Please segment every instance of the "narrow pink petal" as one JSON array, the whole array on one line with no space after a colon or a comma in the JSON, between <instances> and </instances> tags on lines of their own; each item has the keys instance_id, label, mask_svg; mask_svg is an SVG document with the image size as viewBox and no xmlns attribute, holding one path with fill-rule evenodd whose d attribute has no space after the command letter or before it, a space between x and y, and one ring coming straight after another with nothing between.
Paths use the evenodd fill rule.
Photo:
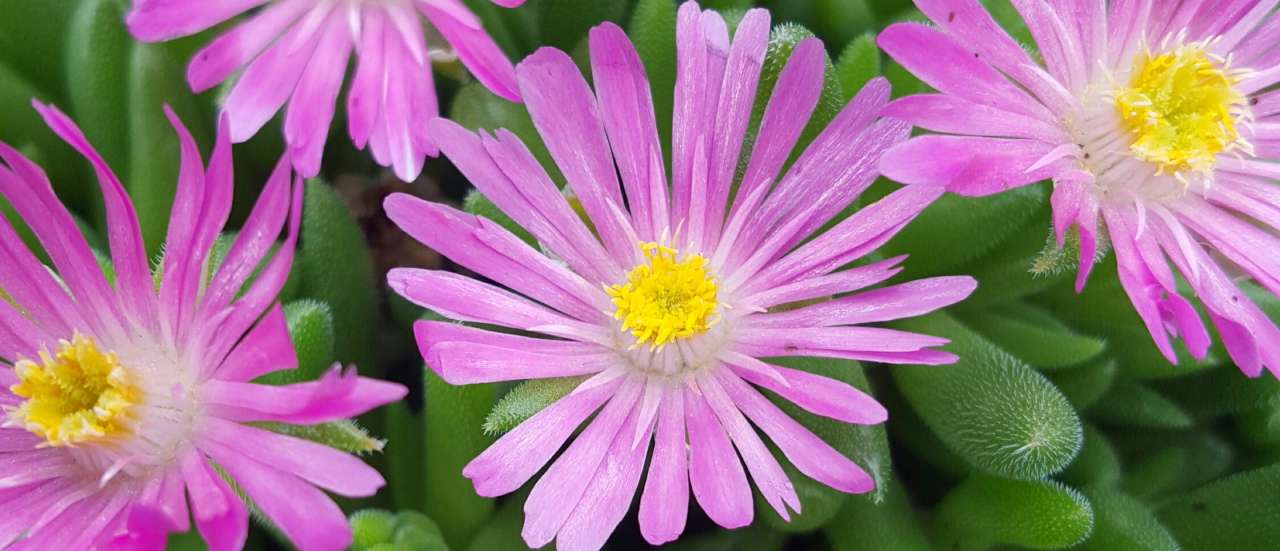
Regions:
<instances>
[{"instance_id":1,"label":"narrow pink petal","mask_svg":"<svg viewBox=\"0 0 1280 551\"><path fill-rule=\"evenodd\" d=\"M446 322L421 320L414 323L414 333L420 350L424 352L437 345L445 343L461 343L556 355L586 355L610 349L596 345L572 341L529 337L480 329L452 322Z\"/></svg>"},{"instance_id":2,"label":"narrow pink petal","mask_svg":"<svg viewBox=\"0 0 1280 551\"><path fill-rule=\"evenodd\" d=\"M377 471L355 456L321 444L215 418L205 420L199 431L200 446L209 450L212 455L220 457L230 454L238 454L298 477L316 486L347 497L369 497L386 483Z\"/></svg>"},{"instance_id":3,"label":"narrow pink petal","mask_svg":"<svg viewBox=\"0 0 1280 551\"><path fill-rule=\"evenodd\" d=\"M451 384L458 385L588 375L600 372L620 362L615 353L601 352L589 355L576 355L550 354L479 345L471 343L441 343L428 349L424 357L430 368Z\"/></svg>"},{"instance_id":4,"label":"narrow pink petal","mask_svg":"<svg viewBox=\"0 0 1280 551\"><path fill-rule=\"evenodd\" d=\"M886 53L936 90L979 104L1043 119L1052 117L1052 113L1021 89L1013 84L981 58L975 56L953 38L936 29L917 23L896 23L885 29L876 40Z\"/></svg>"},{"instance_id":5,"label":"narrow pink petal","mask_svg":"<svg viewBox=\"0 0 1280 551\"><path fill-rule=\"evenodd\" d=\"M854 291L888 280L903 270L899 265L906 259L904 255L886 260L821 276L803 279L743 298L739 302L756 308L765 309L784 304L828 297L838 294Z\"/></svg>"},{"instance_id":6,"label":"narrow pink petal","mask_svg":"<svg viewBox=\"0 0 1280 551\"><path fill-rule=\"evenodd\" d=\"M171 109L166 106L165 113L177 135L181 153L178 181L165 240L165 252L162 262L163 274L160 287L160 305L163 318L168 322L166 329L176 338L190 318L199 289L203 283L204 257L203 251L195 251L196 235L204 209L205 183L205 168L198 147L190 133ZM226 133L220 133L219 138L226 139Z\"/></svg>"},{"instance_id":7,"label":"narrow pink petal","mask_svg":"<svg viewBox=\"0 0 1280 551\"><path fill-rule=\"evenodd\" d=\"M333 18L327 21L318 44L308 61L288 106L284 120L284 133L296 169L301 176L309 178L318 174L324 147L334 114L336 100L346 73L346 67L352 48L350 35L345 19Z\"/></svg>"},{"instance_id":8,"label":"narrow pink petal","mask_svg":"<svg viewBox=\"0 0 1280 551\"><path fill-rule=\"evenodd\" d=\"M238 143L246 141L251 137L276 114L292 94L328 25L313 22L331 18L332 22L341 22L340 16L332 15L332 4L321 4L309 13L263 53L253 61L239 78L223 105L223 110L230 118L232 140Z\"/></svg>"},{"instance_id":9,"label":"narrow pink petal","mask_svg":"<svg viewBox=\"0 0 1280 551\"><path fill-rule=\"evenodd\" d=\"M705 223L705 236L701 241L709 247L715 247L722 230L720 222L725 216L726 206L739 164L745 135L757 94L757 90L768 44L771 19L768 10L756 8L748 11L738 24L727 59L712 131L716 139L711 141L712 149L709 162L707 199L702 206ZM806 45L800 44L796 49L802 49Z\"/></svg>"},{"instance_id":10,"label":"narrow pink petal","mask_svg":"<svg viewBox=\"0 0 1280 551\"><path fill-rule=\"evenodd\" d=\"M382 56L377 96L379 116L374 122L369 147L376 161L384 166L390 166L401 180L413 181L421 172L426 156L438 154L435 142L429 138L423 121L430 121L439 114L430 67L416 59L411 45L418 45L422 42L421 31L416 25L416 18L407 12L401 13L389 9L387 17L391 25L382 29L383 48L378 54Z\"/></svg>"},{"instance_id":11,"label":"narrow pink petal","mask_svg":"<svg viewBox=\"0 0 1280 551\"><path fill-rule=\"evenodd\" d=\"M551 466L534 486L524 505L525 522L521 537L532 548L542 547L551 541L562 528L587 491L588 484L599 472L610 444L620 432L629 445L631 434L621 431L625 421L633 412L643 386L642 381L634 378L625 381L596 417Z\"/></svg>"},{"instance_id":12,"label":"narrow pink petal","mask_svg":"<svg viewBox=\"0 0 1280 551\"><path fill-rule=\"evenodd\" d=\"M290 213L292 194L290 162L287 156L280 159L266 183L258 199L219 267L209 282L202 297L201 310L203 316L210 316L226 307L242 289L244 285L276 243L278 237Z\"/></svg>"},{"instance_id":13,"label":"narrow pink petal","mask_svg":"<svg viewBox=\"0 0 1280 551\"><path fill-rule=\"evenodd\" d=\"M191 451L182 456L180 463L190 501L192 516L199 532L211 551L235 551L243 548L248 532L248 512L240 499L221 476L215 473L206 460L198 452Z\"/></svg>"},{"instance_id":14,"label":"narrow pink petal","mask_svg":"<svg viewBox=\"0 0 1280 551\"><path fill-rule=\"evenodd\" d=\"M403 398L408 390L398 384L357 376L352 368L344 372L336 366L317 381L282 386L215 380L208 381L201 387L201 396L212 412L229 420L244 422L279 421L295 424L314 424L349 418Z\"/></svg>"},{"instance_id":15,"label":"narrow pink petal","mask_svg":"<svg viewBox=\"0 0 1280 551\"><path fill-rule=\"evenodd\" d=\"M465 276L443 271L397 268L388 273L388 285L403 297L418 305L453 319L494 324L517 329L527 330L535 327L564 325L568 326L585 325L512 293Z\"/></svg>"},{"instance_id":16,"label":"narrow pink petal","mask_svg":"<svg viewBox=\"0 0 1280 551\"><path fill-rule=\"evenodd\" d=\"M275 371L296 369L298 361L290 335L282 307L277 303L234 348L215 372L215 376L222 380L237 382L245 382Z\"/></svg>"},{"instance_id":17,"label":"narrow pink petal","mask_svg":"<svg viewBox=\"0 0 1280 551\"><path fill-rule=\"evenodd\" d=\"M521 91L534 123L583 208L592 221L607 249L623 264L631 264L639 259L635 241L628 239L629 222L617 219L612 211L624 205L613 160L595 99L583 77L567 54L551 48L542 48L522 61L516 69Z\"/></svg>"},{"instance_id":18,"label":"narrow pink petal","mask_svg":"<svg viewBox=\"0 0 1280 551\"><path fill-rule=\"evenodd\" d=\"M710 160L712 135L719 95L722 88L723 73L730 46L727 28L722 18L715 11L704 11L694 2L683 4L677 14L676 44L677 58L672 144L672 224L685 229L693 240L700 240L705 226L705 215L701 207L707 200L707 179Z\"/></svg>"},{"instance_id":19,"label":"narrow pink petal","mask_svg":"<svg viewBox=\"0 0 1280 551\"><path fill-rule=\"evenodd\" d=\"M54 549L87 549L103 536L108 526L128 504L131 497L128 492L102 492L77 500L55 516L46 513L47 523L39 523L30 527L30 531L25 537L5 549L13 551L42 551Z\"/></svg>"},{"instance_id":20,"label":"narrow pink petal","mask_svg":"<svg viewBox=\"0 0 1280 551\"><path fill-rule=\"evenodd\" d=\"M1062 143L1071 139L1058 125L1039 119L967 101L954 96L942 94L919 94L898 99L886 106L881 115L900 119L922 128L943 133L994 137L1025 138L1054 143Z\"/></svg>"},{"instance_id":21,"label":"narrow pink petal","mask_svg":"<svg viewBox=\"0 0 1280 551\"><path fill-rule=\"evenodd\" d=\"M840 491L848 493L863 493L873 490L875 481L860 467L788 416L747 384L727 370L715 371L715 379L744 414L772 440L797 469L814 480Z\"/></svg>"},{"instance_id":22,"label":"narrow pink petal","mask_svg":"<svg viewBox=\"0 0 1280 551\"><path fill-rule=\"evenodd\" d=\"M914 138L888 151L881 161L880 167L886 177L907 184L922 184L944 186L950 191L963 195L980 196L1002 192L1052 177L1069 165L1065 159L1028 172L1036 162L1055 149L1056 145L1032 140L930 135Z\"/></svg>"},{"instance_id":23,"label":"narrow pink petal","mask_svg":"<svg viewBox=\"0 0 1280 551\"><path fill-rule=\"evenodd\" d=\"M50 334L71 335L73 327L85 327L76 308L64 289L48 270L26 246L6 219L0 219L0 285L14 302L23 308L33 322L45 328ZM0 166L0 173L6 170ZM6 177L1 173L0 180Z\"/></svg>"},{"instance_id":24,"label":"narrow pink petal","mask_svg":"<svg viewBox=\"0 0 1280 551\"><path fill-rule=\"evenodd\" d=\"M126 510L120 512L113 523L121 524L120 519L124 519L122 525L114 529L110 528L99 537L93 549L103 551L165 551L169 529L169 521L157 510L140 504L136 504Z\"/></svg>"},{"instance_id":25,"label":"narrow pink petal","mask_svg":"<svg viewBox=\"0 0 1280 551\"><path fill-rule=\"evenodd\" d=\"M214 456L217 462L266 516L302 551L340 551L351 545L352 535L346 516L338 506L319 489L291 474L236 453L227 453Z\"/></svg>"},{"instance_id":26,"label":"narrow pink petal","mask_svg":"<svg viewBox=\"0 0 1280 551\"><path fill-rule=\"evenodd\" d=\"M776 380L762 375L756 371L730 364L734 373L751 383L769 390L815 414L854 424L876 424L887 421L888 411L872 397L848 384L838 380L802 371L775 365L771 366L786 384L781 384Z\"/></svg>"},{"instance_id":27,"label":"narrow pink petal","mask_svg":"<svg viewBox=\"0 0 1280 551\"><path fill-rule=\"evenodd\" d=\"M577 214L570 208L563 195L525 145L511 133L499 130L496 138L478 136L449 120L437 119L430 123L431 133L439 138L444 152L477 189L496 204L502 211L529 231L549 250L564 260L573 271L592 281L618 281L624 273L621 267L608 255Z\"/></svg>"},{"instance_id":28,"label":"narrow pink petal","mask_svg":"<svg viewBox=\"0 0 1280 551\"><path fill-rule=\"evenodd\" d=\"M701 507L716 524L729 529L739 528L750 524L754 515L751 491L742 465L724 429L707 403L706 398L686 389L684 393L684 404L685 422L688 433L689 475L693 493Z\"/></svg>"},{"instance_id":29,"label":"narrow pink petal","mask_svg":"<svg viewBox=\"0 0 1280 551\"><path fill-rule=\"evenodd\" d=\"M663 159L649 83L640 57L622 29L607 22L590 30L590 51L593 79L602 117L626 192L634 225L639 238L653 242L669 224L666 199L652 201L650 186L659 185L665 194L666 184L665 168L650 161L655 157Z\"/></svg>"},{"instance_id":30,"label":"narrow pink petal","mask_svg":"<svg viewBox=\"0 0 1280 551\"><path fill-rule=\"evenodd\" d=\"M185 0L137 0L126 19L130 32L138 39L150 42L157 42L197 33L221 23L257 6L264 4L268 0L222 0L218 2L208 3Z\"/></svg>"},{"instance_id":31,"label":"narrow pink petal","mask_svg":"<svg viewBox=\"0 0 1280 551\"><path fill-rule=\"evenodd\" d=\"M666 388L659 405L654 448L638 512L640 530L645 540L653 546L676 540L685 528L688 512L689 490L689 473L684 420L683 393L678 387Z\"/></svg>"},{"instance_id":32,"label":"narrow pink petal","mask_svg":"<svg viewBox=\"0 0 1280 551\"><path fill-rule=\"evenodd\" d=\"M515 491L526 482L544 466L582 422L614 394L622 381L616 380L579 392L574 392L553 403L505 434L474 459L463 469L462 474L473 481L477 494L487 497L495 497Z\"/></svg>"},{"instance_id":33,"label":"narrow pink petal","mask_svg":"<svg viewBox=\"0 0 1280 551\"><path fill-rule=\"evenodd\" d=\"M1143 321L1157 348L1171 363L1177 363L1177 356L1173 349L1159 309L1160 297L1164 292L1139 251L1139 246L1136 242L1136 224L1131 221L1132 217L1113 208L1103 210L1116 257L1119 280L1135 309ZM1163 254L1157 261L1164 262Z\"/></svg>"},{"instance_id":34,"label":"narrow pink petal","mask_svg":"<svg viewBox=\"0 0 1280 551\"><path fill-rule=\"evenodd\" d=\"M947 339L888 329L856 326L852 327L827 327L745 328L741 331L739 343L742 352L759 357L807 355L855 359L864 359L863 353L890 353L915 352L947 344Z\"/></svg>"},{"instance_id":35,"label":"narrow pink petal","mask_svg":"<svg viewBox=\"0 0 1280 551\"><path fill-rule=\"evenodd\" d=\"M1023 2L1014 2L1014 5L1026 23L1037 45L1048 71L1071 91L1076 92L1082 91L1087 82L1084 52L1076 41L1077 35L1068 28L1059 9L1066 6L1052 6L1044 2ZM1072 20L1070 25L1079 25L1082 23Z\"/></svg>"},{"instance_id":36,"label":"narrow pink petal","mask_svg":"<svg viewBox=\"0 0 1280 551\"><path fill-rule=\"evenodd\" d=\"M464 267L583 321L599 321L611 307L608 297L600 289L526 244L497 224L438 203L430 203L406 194L393 194L384 203L387 216L412 237Z\"/></svg>"},{"instance_id":37,"label":"narrow pink petal","mask_svg":"<svg viewBox=\"0 0 1280 551\"><path fill-rule=\"evenodd\" d=\"M349 135L357 148L362 149L368 144L382 113L383 103L383 89L385 78L385 48L383 11L375 9L362 10L360 40L356 46L358 61L356 70L349 91L347 101L347 111Z\"/></svg>"},{"instance_id":38,"label":"narrow pink petal","mask_svg":"<svg viewBox=\"0 0 1280 551\"><path fill-rule=\"evenodd\" d=\"M486 31L470 26L450 13L440 9L434 4L419 4L419 7L431 23L445 38L454 49L461 61L475 77L495 94L511 101L520 101L520 93L517 89L516 71L510 61L493 40ZM467 10L459 1L457 5L459 10Z\"/></svg>"},{"instance_id":39,"label":"narrow pink petal","mask_svg":"<svg viewBox=\"0 0 1280 551\"><path fill-rule=\"evenodd\" d=\"M105 334L109 328L119 327L123 322L118 304L93 253L65 206L57 199L47 178L40 168L7 144L0 142L0 156L10 168L0 167L0 193L18 213L38 238L52 261L62 282L66 285L74 300L82 306L81 313L86 323L86 329L98 335Z\"/></svg>"},{"instance_id":40,"label":"narrow pink petal","mask_svg":"<svg viewBox=\"0 0 1280 551\"><path fill-rule=\"evenodd\" d=\"M797 309L751 317L751 324L768 327L813 327L875 323L918 316L952 305L968 297L977 288L977 280L967 276L949 276L917 280L842 297Z\"/></svg>"},{"instance_id":41,"label":"narrow pink petal","mask_svg":"<svg viewBox=\"0 0 1280 551\"><path fill-rule=\"evenodd\" d=\"M141 232L132 202L118 178L71 119L51 105L44 105L34 100L32 105L40 114L48 126L61 138L91 163L97 176L105 206L108 229L107 234L113 267L116 273L116 287L121 296L124 308L135 316L135 321L146 326L154 324L156 308L156 299L147 255L142 242Z\"/></svg>"},{"instance_id":42,"label":"narrow pink petal","mask_svg":"<svg viewBox=\"0 0 1280 551\"><path fill-rule=\"evenodd\" d=\"M642 435L637 444L631 435L637 430L638 412L634 409L615 436L600 466L594 474L581 499L568 518L556 537L556 549L563 551L581 550L590 551L601 549L628 511L636 491L648 452L652 429L651 425L639 427Z\"/></svg>"},{"instance_id":43,"label":"narrow pink petal","mask_svg":"<svg viewBox=\"0 0 1280 551\"><path fill-rule=\"evenodd\" d=\"M308 9L315 5L311 0L286 0L277 2L217 38L195 54L187 68L187 81L192 90L198 93L208 90L227 79L238 69L246 65L278 38Z\"/></svg>"},{"instance_id":44,"label":"narrow pink petal","mask_svg":"<svg viewBox=\"0 0 1280 551\"><path fill-rule=\"evenodd\" d=\"M729 435L747 468L758 491L783 520L790 521L789 508L797 513L801 511L800 500L791 482L774 456L761 440L753 428L712 377L702 377L696 383L706 401Z\"/></svg>"}]
</instances>

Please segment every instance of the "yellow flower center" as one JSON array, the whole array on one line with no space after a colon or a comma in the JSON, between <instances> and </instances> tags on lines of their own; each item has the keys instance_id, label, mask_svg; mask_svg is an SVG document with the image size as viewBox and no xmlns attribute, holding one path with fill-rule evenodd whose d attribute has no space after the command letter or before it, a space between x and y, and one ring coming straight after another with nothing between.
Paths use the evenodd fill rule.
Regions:
<instances>
[{"instance_id":1,"label":"yellow flower center","mask_svg":"<svg viewBox=\"0 0 1280 551\"><path fill-rule=\"evenodd\" d=\"M705 333L717 320L714 316L717 305L717 285L706 269L706 259L699 255L691 255L679 260L677 250L655 243L640 243L646 262L628 271L626 283L605 288L616 308L615 318L622 321L622 328L631 332L639 343L650 343L651 349L657 349L678 339L686 338Z\"/></svg>"},{"instance_id":2,"label":"yellow flower center","mask_svg":"<svg viewBox=\"0 0 1280 551\"><path fill-rule=\"evenodd\" d=\"M1129 87L1117 90L1115 102L1124 126L1135 138L1129 150L1138 158L1156 164L1161 173L1178 173L1190 170L1209 173L1214 167L1216 156L1242 142L1233 113L1246 103L1246 98L1235 89L1238 79L1230 74L1224 63L1213 58L1199 45L1183 45L1170 52L1153 57L1148 53L1138 55Z\"/></svg>"},{"instance_id":3,"label":"yellow flower center","mask_svg":"<svg viewBox=\"0 0 1280 551\"><path fill-rule=\"evenodd\" d=\"M54 356L42 351L39 364L29 360L20 360L13 366L20 381L9 389L26 400L9 412L12 419L28 430L46 439L50 446L64 446L109 438L127 432L132 406L140 400L141 392L129 379L129 372L119 363L115 354L102 352L90 338L76 335L71 342L61 341Z\"/></svg>"}]
</instances>

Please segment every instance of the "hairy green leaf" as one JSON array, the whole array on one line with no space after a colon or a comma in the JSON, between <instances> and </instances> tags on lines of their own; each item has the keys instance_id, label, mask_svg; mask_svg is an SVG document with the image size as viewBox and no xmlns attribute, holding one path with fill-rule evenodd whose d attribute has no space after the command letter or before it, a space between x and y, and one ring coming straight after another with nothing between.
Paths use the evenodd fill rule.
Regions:
<instances>
[{"instance_id":1,"label":"hairy green leaf","mask_svg":"<svg viewBox=\"0 0 1280 551\"><path fill-rule=\"evenodd\" d=\"M1158 517L1188 551L1227 549L1272 549L1276 541L1280 541L1280 507L1276 504L1280 496L1280 464L1262 468L1234 475L1173 498L1158 510Z\"/></svg>"},{"instance_id":2,"label":"hairy green leaf","mask_svg":"<svg viewBox=\"0 0 1280 551\"><path fill-rule=\"evenodd\" d=\"M454 547L464 548L493 513L494 505L493 500L477 496L470 481L461 475L463 467L491 443L492 439L483 432L482 427L486 415L493 405L496 391L493 385L481 384L454 386L447 383L433 372L425 370L425 418L426 486L434 495L449 497L428 499L424 512L441 523L446 540Z\"/></svg>"},{"instance_id":3,"label":"hairy green leaf","mask_svg":"<svg viewBox=\"0 0 1280 551\"><path fill-rule=\"evenodd\" d=\"M1039 369L1051 370L1081 364L1098 355L1105 347L1105 342L1101 339L1079 335L1047 315L1031 306L1023 304L1011 304L1001 308L968 311L961 318L973 329L1016 357Z\"/></svg>"},{"instance_id":4,"label":"hairy green leaf","mask_svg":"<svg viewBox=\"0 0 1280 551\"><path fill-rule=\"evenodd\" d=\"M938 506L935 522L942 549L962 550L984 550L997 544L1012 545L1033 549L1061 549L1075 545L1087 539L1093 529L1095 515L1088 499L1074 489L1053 481L1020 481L975 475L951 491Z\"/></svg>"},{"instance_id":5,"label":"hairy green leaf","mask_svg":"<svg viewBox=\"0 0 1280 551\"><path fill-rule=\"evenodd\" d=\"M487 435L498 436L514 428L543 409L565 396L583 381L585 377L567 377L565 378L539 379L526 381L511 389L496 403L485 419L483 429Z\"/></svg>"},{"instance_id":6,"label":"hairy green leaf","mask_svg":"<svg viewBox=\"0 0 1280 551\"><path fill-rule=\"evenodd\" d=\"M1186 428L1192 425L1192 419L1184 410L1175 403L1149 387L1135 382L1116 384L1097 402L1089 410L1090 415L1105 424L1132 427L1172 429Z\"/></svg>"},{"instance_id":7,"label":"hairy green leaf","mask_svg":"<svg viewBox=\"0 0 1280 551\"><path fill-rule=\"evenodd\" d=\"M1159 551L1178 551L1182 548L1166 527L1161 524L1152 511L1139 501L1117 490L1095 487L1081 490L1091 503L1095 511L1096 523L1092 536L1077 549L1081 551L1127 551L1132 550Z\"/></svg>"}]
</instances>

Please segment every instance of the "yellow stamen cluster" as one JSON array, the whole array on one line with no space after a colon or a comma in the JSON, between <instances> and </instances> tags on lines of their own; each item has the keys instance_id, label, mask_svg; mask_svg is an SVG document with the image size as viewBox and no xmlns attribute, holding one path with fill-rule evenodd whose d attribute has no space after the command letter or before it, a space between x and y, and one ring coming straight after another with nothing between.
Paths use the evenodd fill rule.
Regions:
<instances>
[{"instance_id":1,"label":"yellow stamen cluster","mask_svg":"<svg viewBox=\"0 0 1280 551\"><path fill-rule=\"evenodd\" d=\"M1199 44L1190 44L1154 57L1149 53L1138 55L1129 87L1118 90L1115 94L1115 101L1123 125L1135 139L1129 149L1138 158L1158 165L1160 172L1176 174L1190 170L1205 173L1213 169L1217 155L1242 143L1235 116L1248 100L1234 88L1238 81L1227 68L1225 61L1213 57Z\"/></svg>"},{"instance_id":2,"label":"yellow stamen cluster","mask_svg":"<svg viewBox=\"0 0 1280 551\"><path fill-rule=\"evenodd\" d=\"M626 283L605 288L616 308L614 317L622 322L622 328L631 332L638 344L650 342L651 349L657 349L676 340L704 333L717 321L714 316L717 305L717 285L707 271L706 259L699 255L689 255L680 260L676 250L656 243L640 243L646 262L628 271Z\"/></svg>"},{"instance_id":3,"label":"yellow stamen cluster","mask_svg":"<svg viewBox=\"0 0 1280 551\"><path fill-rule=\"evenodd\" d=\"M41 351L39 363L23 359L14 365L19 381L9 389L26 400L9 412L11 418L28 430L46 439L50 446L65 446L109 438L127 432L132 406L139 401L142 392L129 381L129 372L119 363L115 354L102 352L92 339L77 334L71 341L61 341L55 355Z\"/></svg>"}]
</instances>

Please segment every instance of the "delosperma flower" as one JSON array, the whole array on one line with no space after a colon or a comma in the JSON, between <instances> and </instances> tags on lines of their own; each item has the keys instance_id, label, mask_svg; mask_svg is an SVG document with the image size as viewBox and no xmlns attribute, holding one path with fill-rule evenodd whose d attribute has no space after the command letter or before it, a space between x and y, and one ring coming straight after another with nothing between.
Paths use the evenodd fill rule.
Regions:
<instances>
[{"instance_id":1,"label":"delosperma flower","mask_svg":"<svg viewBox=\"0 0 1280 551\"><path fill-rule=\"evenodd\" d=\"M519 334L446 322L422 321L414 329L428 367L452 385L575 376L583 379L574 390L501 437L463 469L481 496L499 496L520 488L550 462L524 504L523 538L534 549L554 540L561 550L600 548L626 514L643 478L638 524L647 542L674 541L685 528L690 490L710 519L729 529L748 525L754 516L751 482L783 519L801 508L795 488L761 437L761 431L802 474L848 494L870 491L875 483L864 470L787 415L759 390L766 389L814 413L850 423L880 424L888 414L874 399L844 382L768 363L768 357L811 356L893 363L946 364L956 357L936 349L946 339L865 325L923 314L964 299L976 286L970 277L943 277L866 290L899 272L900 257L844 268L876 249L943 192L932 186L906 187L819 232L874 181L879 154L908 137L908 125L875 117L890 95L886 81L875 79L861 91L784 175L779 175L821 94L825 55L817 39L799 42L778 78L740 182L734 181L769 39L770 17L763 9L746 12L731 40L722 17L690 1L679 8L672 175L669 187L647 77L635 49L619 27L606 23L590 31L589 45L594 93L567 53L545 47L517 65L517 82L537 128L579 205L571 205L520 140L506 130L476 134L441 119L431 125L444 152L488 198L538 239L535 249L491 220L401 194L386 201L388 215L413 237L497 285L441 270L397 269L388 274L390 286L405 298L454 320L516 330ZM550 461L584 422L585 426L556 460Z\"/></svg>"},{"instance_id":2,"label":"delosperma flower","mask_svg":"<svg viewBox=\"0 0 1280 551\"><path fill-rule=\"evenodd\" d=\"M1077 228L1081 250L1077 291L1084 286L1102 234L1112 243L1122 285L1162 353L1172 362L1178 361L1169 336L1180 336L1193 356L1203 358L1212 342L1200 316L1179 290L1177 272L1199 299L1234 362L1250 377L1265 369L1280 375L1280 331L1234 282L1245 275L1272 293L1280 295L1280 191L1275 186L1280 167L1280 91L1272 90L1280 78L1280 20L1273 1L1211 1L1014 2L1037 44L1040 62L1032 58L995 23L977 0L915 0L937 28L908 22L891 26L878 37L883 50L940 93L912 96L891 103L884 113L946 135L922 135L888 152L882 163L885 175L901 182L942 185L962 195L985 195L1052 178L1053 223L1060 244L1071 226Z\"/></svg>"},{"instance_id":3,"label":"delosperma flower","mask_svg":"<svg viewBox=\"0 0 1280 551\"><path fill-rule=\"evenodd\" d=\"M370 496L384 483L380 475L357 458L329 447L251 426L256 422L311 424L347 418L404 396L405 388L335 369L317 381L281 387L250 383L258 375L295 367L297 359L276 295L288 275L297 236L301 203L301 181L292 180L287 155L278 165L255 208L219 266L209 268L210 251L230 212L233 169L226 124L222 123L207 171L194 141L178 119L169 113L182 147L181 168L160 276L153 278L131 201L117 178L71 120L51 106L35 105L54 132L90 161L100 181L106 211L113 279L109 279L40 168L9 146L0 142L0 191L42 243L52 266L45 266L0 216L0 382L0 401L7 419L0 431L0 548L33 550L162 549L167 533L188 531L192 520L211 550L241 549L248 531L248 512L229 479L302 550L343 550L352 538L343 513L319 488L350 496ZM275 247L287 222L287 237Z\"/></svg>"},{"instance_id":4,"label":"delosperma flower","mask_svg":"<svg viewBox=\"0 0 1280 551\"><path fill-rule=\"evenodd\" d=\"M317 174L351 53L358 58L347 101L348 133L358 149L368 148L379 165L393 167L396 176L409 182L419 175L426 157L438 155L438 147L424 124L439 114L431 62L458 60L482 83L500 97L519 102L511 63L481 26L480 19L458 0L136 0L127 21L134 36L145 41L163 41L204 31L255 8L266 5L198 52L188 67L188 83L198 93L230 78L243 68L222 107L230 119L232 141L243 142L254 135L288 102L282 129L296 169L306 178ZM525 0L491 0L505 7L519 6Z\"/></svg>"}]
</instances>

